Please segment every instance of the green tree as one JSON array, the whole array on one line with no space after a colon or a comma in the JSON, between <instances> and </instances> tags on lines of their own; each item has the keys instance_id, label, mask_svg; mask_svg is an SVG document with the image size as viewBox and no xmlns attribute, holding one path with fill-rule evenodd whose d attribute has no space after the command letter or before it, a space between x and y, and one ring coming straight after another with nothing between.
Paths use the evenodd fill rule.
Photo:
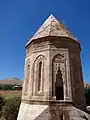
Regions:
<instances>
[{"instance_id":1,"label":"green tree","mask_svg":"<svg viewBox=\"0 0 90 120\"><path fill-rule=\"evenodd\" d=\"M3 107L5 103L4 99L0 94L0 118L2 114L2 107Z\"/></svg>"},{"instance_id":2,"label":"green tree","mask_svg":"<svg viewBox=\"0 0 90 120\"><path fill-rule=\"evenodd\" d=\"M4 107L3 107L2 111L2 115L5 119L6 120L16 120L17 118L18 113L21 100L20 97L12 97L14 98L7 99L7 100Z\"/></svg>"},{"instance_id":3,"label":"green tree","mask_svg":"<svg viewBox=\"0 0 90 120\"><path fill-rule=\"evenodd\" d=\"M85 92L86 102L87 106L90 106L90 88L85 88Z\"/></svg>"}]
</instances>

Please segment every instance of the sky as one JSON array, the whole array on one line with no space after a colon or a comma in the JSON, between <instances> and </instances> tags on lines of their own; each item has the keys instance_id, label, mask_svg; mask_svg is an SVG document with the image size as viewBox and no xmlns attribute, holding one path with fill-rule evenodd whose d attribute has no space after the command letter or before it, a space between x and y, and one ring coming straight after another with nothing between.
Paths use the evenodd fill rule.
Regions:
<instances>
[{"instance_id":1,"label":"sky","mask_svg":"<svg viewBox=\"0 0 90 120\"><path fill-rule=\"evenodd\" d=\"M17 77L21 79L23 79L24 64L25 58L25 45L30 37L34 34L41 25L48 17L51 13L52 14L59 20L63 23L65 23L65 24L75 37L80 41L82 50L81 53L83 76L85 82L90 83L90 0L81 0L83 1L77 0L0 0L0 79L2 79L12 77Z\"/></svg>"}]
</instances>

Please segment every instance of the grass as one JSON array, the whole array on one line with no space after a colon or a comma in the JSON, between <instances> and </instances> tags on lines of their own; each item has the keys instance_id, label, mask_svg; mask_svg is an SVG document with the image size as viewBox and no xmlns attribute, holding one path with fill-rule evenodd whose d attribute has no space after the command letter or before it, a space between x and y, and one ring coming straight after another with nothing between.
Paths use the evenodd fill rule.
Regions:
<instances>
[{"instance_id":1,"label":"grass","mask_svg":"<svg viewBox=\"0 0 90 120\"><path fill-rule=\"evenodd\" d=\"M2 96L6 99L10 98L11 97L21 97L22 91L20 90L13 90L15 91L10 90L6 91L0 90L0 95Z\"/></svg>"}]
</instances>

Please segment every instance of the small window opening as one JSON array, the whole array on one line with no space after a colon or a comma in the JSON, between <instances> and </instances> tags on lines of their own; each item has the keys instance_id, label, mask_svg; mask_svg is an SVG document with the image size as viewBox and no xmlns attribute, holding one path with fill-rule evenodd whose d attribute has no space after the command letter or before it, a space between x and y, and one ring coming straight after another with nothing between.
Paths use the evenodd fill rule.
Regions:
<instances>
[{"instance_id":1,"label":"small window opening","mask_svg":"<svg viewBox=\"0 0 90 120\"><path fill-rule=\"evenodd\" d=\"M55 84L56 88L55 92L56 96L56 100L64 100L63 89L63 81L61 71L59 66L56 76L56 86Z\"/></svg>"},{"instance_id":2,"label":"small window opening","mask_svg":"<svg viewBox=\"0 0 90 120\"><path fill-rule=\"evenodd\" d=\"M61 120L63 120L63 114L61 114Z\"/></svg>"},{"instance_id":3,"label":"small window opening","mask_svg":"<svg viewBox=\"0 0 90 120\"><path fill-rule=\"evenodd\" d=\"M40 91L41 85L41 79L42 67L42 62L39 62L39 69L38 73L39 71L38 78L38 91Z\"/></svg>"}]
</instances>

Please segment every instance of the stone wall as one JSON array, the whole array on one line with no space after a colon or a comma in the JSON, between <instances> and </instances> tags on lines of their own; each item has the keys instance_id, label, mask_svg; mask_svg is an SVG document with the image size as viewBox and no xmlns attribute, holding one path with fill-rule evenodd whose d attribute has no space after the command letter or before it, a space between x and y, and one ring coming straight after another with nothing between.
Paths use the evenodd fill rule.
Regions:
<instances>
[{"instance_id":1,"label":"stone wall","mask_svg":"<svg viewBox=\"0 0 90 120\"><path fill-rule=\"evenodd\" d=\"M27 63L29 60L30 68L30 73L28 83L25 76L25 78L23 90L23 94L22 99L35 100L54 100L56 99L55 94L55 86L57 70L60 65L60 68L63 80L63 86L64 96L64 100L72 100L74 105L82 107L83 106L85 106L85 101L83 85L82 69L81 67L80 52L81 48L79 43L71 39L63 37L47 37L45 38L44 38L32 41L27 47L26 50L25 69L25 74L27 77L26 65L27 67ZM40 60L42 63L42 69L41 76L40 91L38 91L39 69L39 64ZM25 88L28 92L28 94L26 96L25 93ZM27 86L27 88L24 87ZM81 95L80 97L78 96ZM78 72L75 72L76 71Z\"/></svg>"}]
</instances>

